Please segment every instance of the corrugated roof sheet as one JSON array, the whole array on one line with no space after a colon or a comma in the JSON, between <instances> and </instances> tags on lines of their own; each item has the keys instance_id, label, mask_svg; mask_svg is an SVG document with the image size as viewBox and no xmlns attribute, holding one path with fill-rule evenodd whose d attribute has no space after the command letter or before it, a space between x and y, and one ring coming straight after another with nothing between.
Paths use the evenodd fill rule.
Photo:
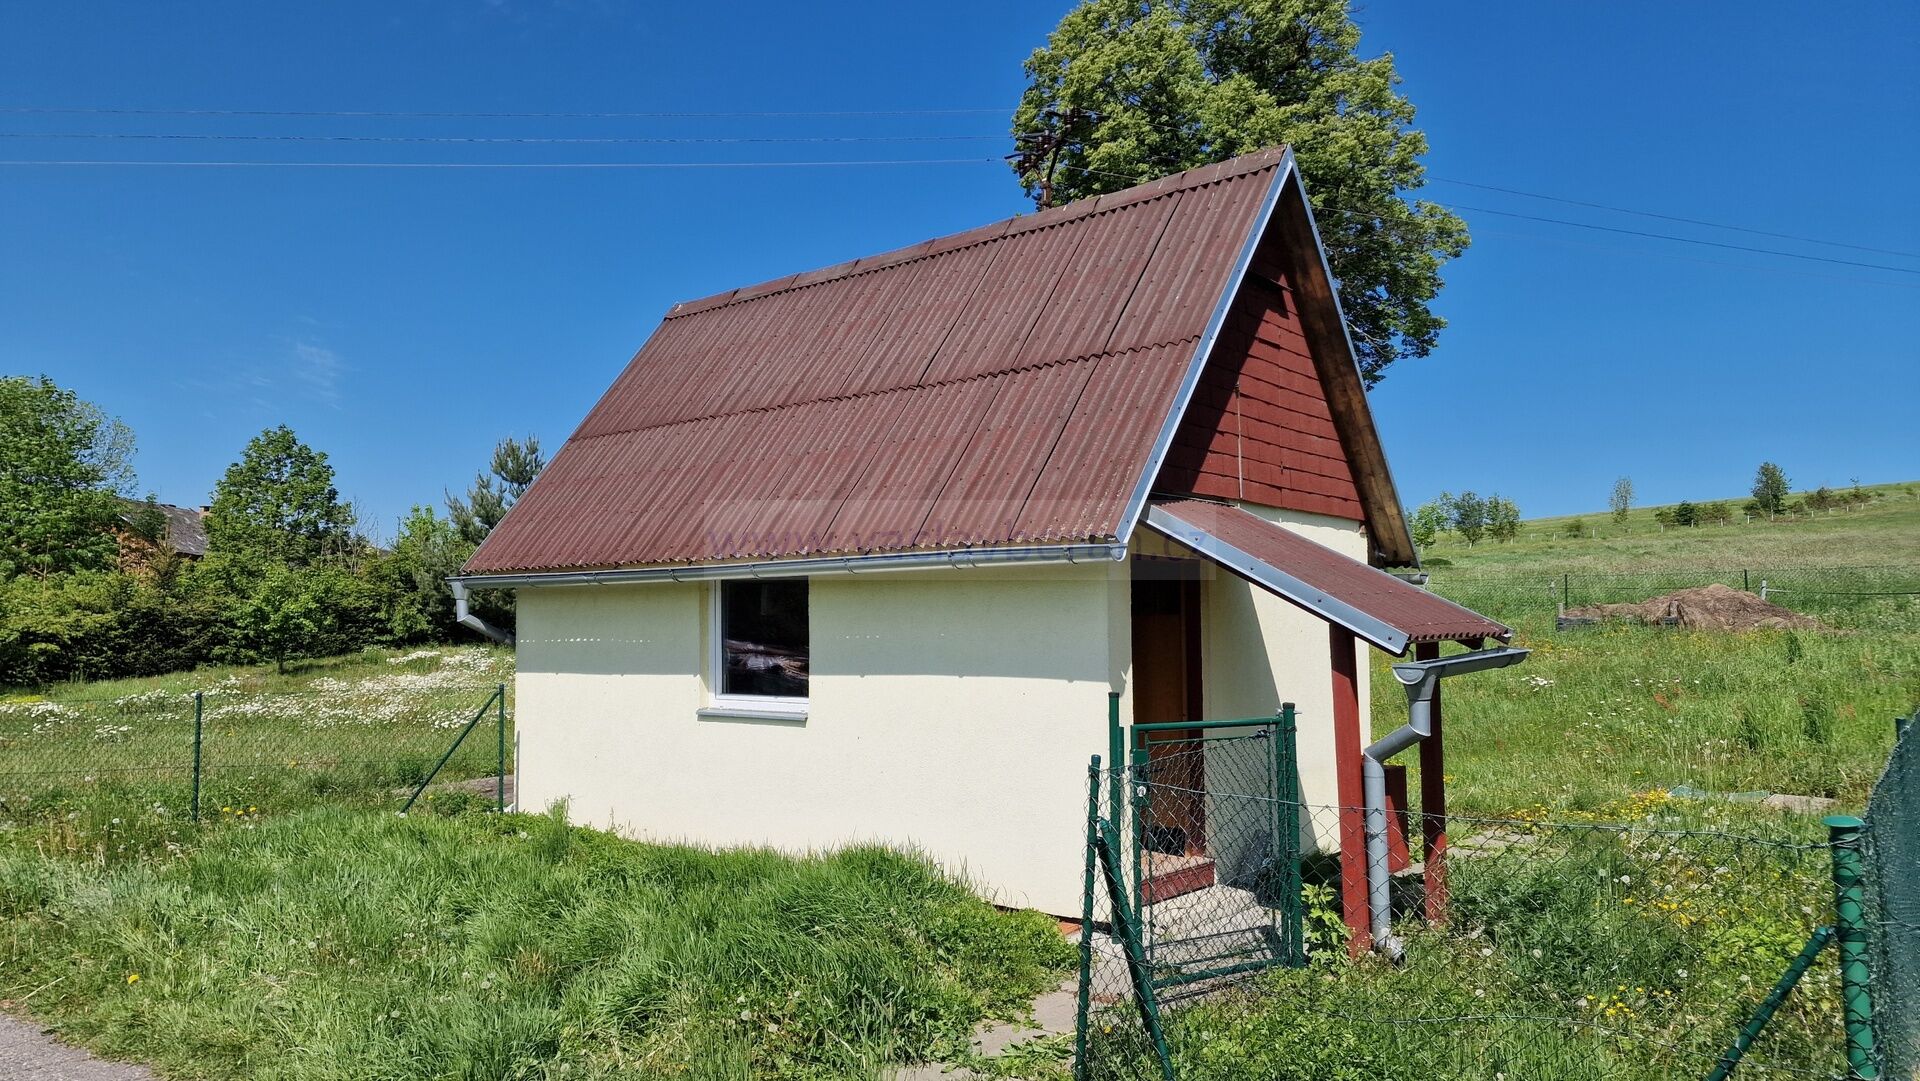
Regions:
<instances>
[{"instance_id":1,"label":"corrugated roof sheet","mask_svg":"<svg viewBox=\"0 0 1920 1081\"><path fill-rule=\"evenodd\" d=\"M1129 497L1149 465L1154 445L1285 155L1274 149L893 252L677 305L466 568L466 573L506 573L1114 539Z\"/></svg>"},{"instance_id":2,"label":"corrugated roof sheet","mask_svg":"<svg viewBox=\"0 0 1920 1081\"><path fill-rule=\"evenodd\" d=\"M1510 628L1385 572L1348 557L1238 507L1193 499L1154 503L1146 517L1147 525L1218 562L1221 566L1351 630L1394 655L1403 654L1409 643L1490 639L1509 640Z\"/></svg>"}]
</instances>

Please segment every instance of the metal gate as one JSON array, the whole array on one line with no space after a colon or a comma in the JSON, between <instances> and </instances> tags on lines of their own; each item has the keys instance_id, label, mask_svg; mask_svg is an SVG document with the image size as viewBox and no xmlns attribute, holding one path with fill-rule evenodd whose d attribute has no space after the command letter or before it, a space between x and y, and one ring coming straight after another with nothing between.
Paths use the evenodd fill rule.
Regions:
<instances>
[{"instance_id":1,"label":"metal gate","mask_svg":"<svg viewBox=\"0 0 1920 1081\"><path fill-rule=\"evenodd\" d=\"M1160 1022L1162 1007L1222 988L1268 968L1305 965L1300 859L1302 826L1297 773L1295 715L1290 703L1273 716L1121 726L1116 697L1110 701L1109 768L1096 757L1089 775L1089 813L1075 1071L1081 1077L1104 1074L1087 1054L1089 1026L1140 1032L1167 1077L1171 1070Z\"/></svg>"}]
</instances>

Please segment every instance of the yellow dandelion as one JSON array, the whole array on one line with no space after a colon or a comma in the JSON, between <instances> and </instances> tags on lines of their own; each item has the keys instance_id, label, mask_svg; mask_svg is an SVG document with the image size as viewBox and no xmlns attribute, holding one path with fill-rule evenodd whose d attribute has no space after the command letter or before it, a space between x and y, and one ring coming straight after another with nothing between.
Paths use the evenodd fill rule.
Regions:
<instances>
[{"instance_id":1,"label":"yellow dandelion","mask_svg":"<svg viewBox=\"0 0 1920 1081\"><path fill-rule=\"evenodd\" d=\"M125 979L127 984L131 985L138 982L141 978L137 972L127 974Z\"/></svg>"}]
</instances>

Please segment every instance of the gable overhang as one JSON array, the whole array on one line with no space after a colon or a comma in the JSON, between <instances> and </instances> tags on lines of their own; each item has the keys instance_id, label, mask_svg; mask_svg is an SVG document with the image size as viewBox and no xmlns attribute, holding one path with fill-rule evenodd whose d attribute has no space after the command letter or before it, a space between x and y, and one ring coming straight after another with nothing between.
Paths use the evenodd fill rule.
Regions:
<instances>
[{"instance_id":1,"label":"gable overhang","mask_svg":"<svg viewBox=\"0 0 1920 1081\"><path fill-rule=\"evenodd\" d=\"M1510 641L1511 629L1392 575L1362 563L1236 507L1190 500L1150 505L1142 521L1149 528L1233 574L1351 633L1393 656L1403 656L1415 642L1452 641L1475 645L1488 639Z\"/></svg>"},{"instance_id":2,"label":"gable overhang","mask_svg":"<svg viewBox=\"0 0 1920 1081\"><path fill-rule=\"evenodd\" d=\"M1155 484L1187 412L1261 242L1277 220L1296 242L1281 245L1291 278L1304 301L1299 305L1302 327L1363 506L1372 562L1378 566L1419 566L1419 560L1371 413L1348 326L1293 152L1287 148L1273 178L1178 389L1174 405L1156 437L1146 468L1131 492L1121 522L1120 543L1125 544L1142 518ZM1297 239L1303 237L1311 240L1311 255Z\"/></svg>"}]
</instances>

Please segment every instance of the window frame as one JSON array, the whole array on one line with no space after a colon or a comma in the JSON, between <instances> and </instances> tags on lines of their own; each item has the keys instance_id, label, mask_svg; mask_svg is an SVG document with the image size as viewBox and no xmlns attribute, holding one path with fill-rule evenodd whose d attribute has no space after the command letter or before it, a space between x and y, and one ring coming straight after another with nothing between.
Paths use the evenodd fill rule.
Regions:
<instances>
[{"instance_id":1,"label":"window frame","mask_svg":"<svg viewBox=\"0 0 1920 1081\"><path fill-rule=\"evenodd\" d=\"M708 662L709 680L708 706L699 711L702 716L793 721L806 719L811 696L781 696L726 693L724 689L726 668L724 620L725 606L723 592L728 582L741 579L715 579L708 593ZM795 575L805 584L808 606L808 631L809 691L811 687L811 577Z\"/></svg>"}]
</instances>

